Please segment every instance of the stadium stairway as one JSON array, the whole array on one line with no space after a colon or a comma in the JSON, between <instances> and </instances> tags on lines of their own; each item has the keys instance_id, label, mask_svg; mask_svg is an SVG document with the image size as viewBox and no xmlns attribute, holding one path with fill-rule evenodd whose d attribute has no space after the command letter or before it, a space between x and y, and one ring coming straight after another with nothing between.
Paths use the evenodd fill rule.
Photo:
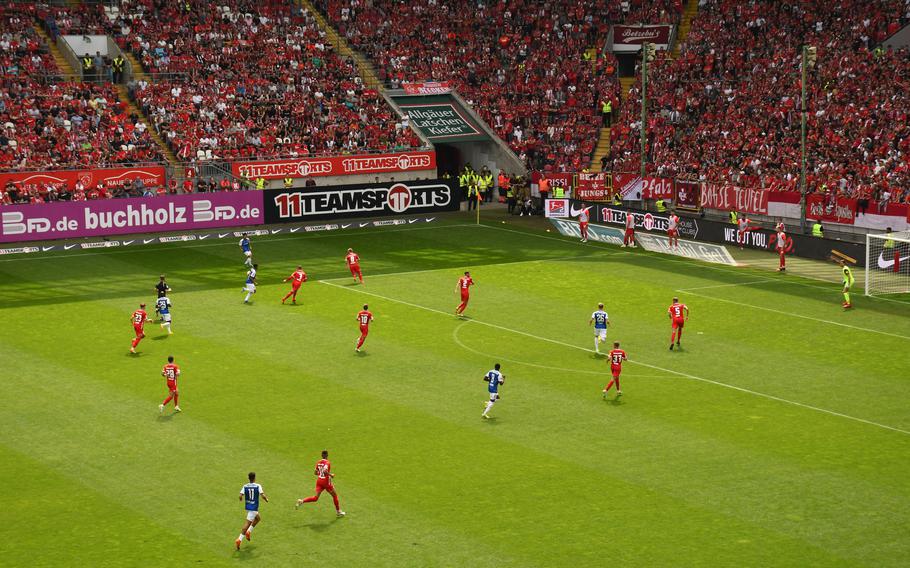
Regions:
<instances>
[{"instance_id":1,"label":"stadium stairway","mask_svg":"<svg viewBox=\"0 0 910 568\"><path fill-rule=\"evenodd\" d=\"M33 28L36 33L47 46L50 53L58 69L60 74L70 79L74 78L81 79L81 75L77 73L66 59L56 44L40 25L34 23Z\"/></svg>"},{"instance_id":2,"label":"stadium stairway","mask_svg":"<svg viewBox=\"0 0 910 568\"><path fill-rule=\"evenodd\" d=\"M350 47L345 38L339 34L309 0L296 0L296 4L313 15L318 25L326 34L327 39L335 48L339 55L352 58L357 68L364 85L369 88L379 91L383 88L373 65L361 54Z\"/></svg>"},{"instance_id":3,"label":"stadium stairway","mask_svg":"<svg viewBox=\"0 0 910 568\"><path fill-rule=\"evenodd\" d=\"M168 144L161 138L159 134L149 121L147 117L140 107L138 107L130 97L126 86L121 84L115 85L120 100L127 105L127 112L130 116L135 115L145 124L151 137L161 149L162 153L169 165L173 166L180 162L179 158L175 154ZM132 80L137 81L150 81L149 77L144 71L142 66L132 53L125 50L122 53L129 63L132 75Z\"/></svg>"},{"instance_id":4,"label":"stadium stairway","mask_svg":"<svg viewBox=\"0 0 910 568\"><path fill-rule=\"evenodd\" d=\"M690 30L692 21L697 14L698 10L698 0L688 0L685 5L681 21L680 22L676 39L670 56L674 59L679 58L680 46L686 40Z\"/></svg>"}]
</instances>

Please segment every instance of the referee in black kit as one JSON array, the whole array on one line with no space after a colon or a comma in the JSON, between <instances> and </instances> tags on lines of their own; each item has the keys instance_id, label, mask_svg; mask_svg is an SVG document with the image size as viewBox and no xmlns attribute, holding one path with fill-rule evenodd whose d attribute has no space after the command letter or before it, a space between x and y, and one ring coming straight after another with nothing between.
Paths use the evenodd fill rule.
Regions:
<instances>
[{"instance_id":1,"label":"referee in black kit","mask_svg":"<svg viewBox=\"0 0 910 568\"><path fill-rule=\"evenodd\" d=\"M171 290L169 286L166 282L166 277L162 274L159 281L155 287L157 294L157 298L159 298L167 296L169 291ZM157 300L156 302L156 321L160 320L160 315L157 306Z\"/></svg>"}]
</instances>

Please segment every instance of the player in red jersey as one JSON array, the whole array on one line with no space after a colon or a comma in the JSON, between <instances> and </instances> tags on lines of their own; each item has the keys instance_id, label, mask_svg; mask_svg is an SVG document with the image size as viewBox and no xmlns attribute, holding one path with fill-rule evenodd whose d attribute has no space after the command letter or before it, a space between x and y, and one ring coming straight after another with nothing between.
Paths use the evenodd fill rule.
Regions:
<instances>
[{"instance_id":1,"label":"player in red jersey","mask_svg":"<svg viewBox=\"0 0 910 568\"><path fill-rule=\"evenodd\" d=\"M144 323L148 320L148 316L145 310L146 304L141 302L139 309L133 312L130 318L134 328L135 333L135 337L131 342L130 353L136 353L135 348L145 336L144 331Z\"/></svg>"},{"instance_id":2,"label":"player in red jersey","mask_svg":"<svg viewBox=\"0 0 910 568\"><path fill-rule=\"evenodd\" d=\"M688 320L689 312L688 307L684 304L679 303L678 297L674 297L673 302L668 309L668 315L672 323L672 329L670 346L670 350L673 350L673 344L675 340L676 347L680 347L680 341L684 324Z\"/></svg>"},{"instance_id":3,"label":"player in red jersey","mask_svg":"<svg viewBox=\"0 0 910 568\"><path fill-rule=\"evenodd\" d=\"M627 358L626 353L620 348L620 342L614 342L613 349L609 352L608 359L610 366L612 378L603 390L603 398L606 398L608 390L615 384L617 391L617 396L621 396L622 392L620 386L620 377L622 364Z\"/></svg>"},{"instance_id":4,"label":"player in red jersey","mask_svg":"<svg viewBox=\"0 0 910 568\"><path fill-rule=\"evenodd\" d=\"M352 248L348 248L345 260L350 270L352 276L355 282L359 281L363 285L363 278L359 262L360 260L358 255L354 252Z\"/></svg>"},{"instance_id":5,"label":"player in red jersey","mask_svg":"<svg viewBox=\"0 0 910 568\"><path fill-rule=\"evenodd\" d=\"M373 318L373 314L368 309L368 305L364 304L362 310L357 315L357 320L359 324L361 334L357 342L355 350L356 352L360 352L362 346L369 332L369 325Z\"/></svg>"},{"instance_id":6,"label":"player in red jersey","mask_svg":"<svg viewBox=\"0 0 910 568\"><path fill-rule=\"evenodd\" d=\"M455 315L458 316L462 315L468 304L470 293L470 287L474 285L474 282L470 275L470 272L465 271L464 276L460 277L456 288L456 292L460 292L461 302L457 307L455 311Z\"/></svg>"},{"instance_id":7,"label":"player in red jersey","mask_svg":"<svg viewBox=\"0 0 910 568\"><path fill-rule=\"evenodd\" d=\"M295 508L299 508L301 504L319 501L318 500L322 491L327 491L333 498L336 514L339 518L345 516L345 512L340 509L339 500L332 481L334 475L331 471L331 465L328 459L328 450L323 450L321 454L322 458L315 464L314 474L317 478L316 483L315 495L302 499L297 500Z\"/></svg>"},{"instance_id":8,"label":"player in red jersey","mask_svg":"<svg viewBox=\"0 0 910 568\"><path fill-rule=\"evenodd\" d=\"M635 246L635 236L634 238L635 226L634 215L630 212L626 212L626 218L624 238L622 247L628 246L634 248Z\"/></svg>"},{"instance_id":9,"label":"player in red jersey","mask_svg":"<svg viewBox=\"0 0 910 568\"><path fill-rule=\"evenodd\" d=\"M298 266L294 273L293 273L288 277L283 280L283 282L292 281L292 288L290 292L282 298L282 305L290 297L292 297L292 303L296 305L296 296L302 283L307 281L307 274L303 271L302 266Z\"/></svg>"},{"instance_id":10,"label":"player in red jersey","mask_svg":"<svg viewBox=\"0 0 910 568\"><path fill-rule=\"evenodd\" d=\"M581 235L581 242L587 242L588 233L589 213L590 207L582 209L578 216L579 227Z\"/></svg>"},{"instance_id":11,"label":"player in red jersey","mask_svg":"<svg viewBox=\"0 0 910 568\"><path fill-rule=\"evenodd\" d=\"M678 216L674 212L670 212L667 235L668 237L668 243L671 248L675 246L678 250L679 245L678 240L678 225L680 220Z\"/></svg>"},{"instance_id":12,"label":"player in red jersey","mask_svg":"<svg viewBox=\"0 0 910 568\"><path fill-rule=\"evenodd\" d=\"M168 362L162 369L161 375L165 377L169 394L159 406L159 412L163 413L165 407L173 398L175 412L181 412L178 401L177 377L181 374L180 368L174 362L174 356L168 356Z\"/></svg>"}]
</instances>

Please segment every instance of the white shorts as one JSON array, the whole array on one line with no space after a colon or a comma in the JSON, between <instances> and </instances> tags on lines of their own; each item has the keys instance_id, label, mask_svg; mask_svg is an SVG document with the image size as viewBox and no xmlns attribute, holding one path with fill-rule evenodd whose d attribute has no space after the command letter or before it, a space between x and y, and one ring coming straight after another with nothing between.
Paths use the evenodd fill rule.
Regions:
<instances>
[{"instance_id":1,"label":"white shorts","mask_svg":"<svg viewBox=\"0 0 910 568\"><path fill-rule=\"evenodd\" d=\"M495 393L491 392L490 395L490 402L496 402L499 397L498 393Z\"/></svg>"},{"instance_id":2,"label":"white shorts","mask_svg":"<svg viewBox=\"0 0 910 568\"><path fill-rule=\"evenodd\" d=\"M244 288L244 290L251 293L255 293L256 291L256 285L252 283L247 283Z\"/></svg>"},{"instance_id":3,"label":"white shorts","mask_svg":"<svg viewBox=\"0 0 910 568\"><path fill-rule=\"evenodd\" d=\"M171 315L168 313L164 314L161 314L161 319L163 323L171 323Z\"/></svg>"},{"instance_id":4,"label":"white shorts","mask_svg":"<svg viewBox=\"0 0 910 568\"><path fill-rule=\"evenodd\" d=\"M244 251L244 255L247 257L251 257L252 256L252 252L250 251Z\"/></svg>"},{"instance_id":5,"label":"white shorts","mask_svg":"<svg viewBox=\"0 0 910 568\"><path fill-rule=\"evenodd\" d=\"M600 340L606 340L607 330L606 328L600 329L602 328L595 328L594 333L595 337L602 339Z\"/></svg>"},{"instance_id":6,"label":"white shorts","mask_svg":"<svg viewBox=\"0 0 910 568\"><path fill-rule=\"evenodd\" d=\"M258 515L258 511L248 511L250 510L246 511L246 520L250 522L254 521Z\"/></svg>"}]
</instances>

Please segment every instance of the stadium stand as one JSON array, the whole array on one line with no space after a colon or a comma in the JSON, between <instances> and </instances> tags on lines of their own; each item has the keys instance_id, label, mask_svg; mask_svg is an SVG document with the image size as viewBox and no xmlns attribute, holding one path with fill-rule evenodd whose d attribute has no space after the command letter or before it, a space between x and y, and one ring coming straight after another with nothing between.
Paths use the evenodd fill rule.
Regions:
<instances>
[{"instance_id":1,"label":"stadium stand","mask_svg":"<svg viewBox=\"0 0 910 568\"><path fill-rule=\"evenodd\" d=\"M188 160L233 159L354 153L419 147L419 138L397 120L392 110L375 90L364 88L353 61L339 56L306 10L291 10L286 2L272 0L261 2L226 0L216 3L198 0L157 6L152 1L123 2L120 16L111 25L111 33L139 59L147 72L175 74L130 85L130 93L179 157Z\"/></svg>"},{"instance_id":2,"label":"stadium stand","mask_svg":"<svg viewBox=\"0 0 910 568\"><path fill-rule=\"evenodd\" d=\"M677 60L658 59L649 69L649 171L663 175L792 190L798 186L800 166L800 45L818 46L818 65L809 73L808 154L808 189L878 200L887 192L891 199L910 200L910 168L907 161L910 150L910 99L907 95L910 59L907 52L883 51L874 47L907 20L903 0L757 3L744 0L701 0L699 13ZM639 78L614 130L613 171L638 171L640 163L639 140L641 91Z\"/></svg>"},{"instance_id":3,"label":"stadium stand","mask_svg":"<svg viewBox=\"0 0 910 568\"><path fill-rule=\"evenodd\" d=\"M540 0L479 4L462 0L451 2L421 0L405 3L383 0L364 3L321 0L316 4L352 45L373 60L382 80L393 87L409 81L452 81L457 90L512 148L534 168L549 170L581 169L587 165L600 127L599 103L606 98L619 105L619 84L614 73L605 72L617 67L612 56L592 58L605 41L611 20L634 21L677 21L683 9L680 0L649 2L586 1L576 0L555 2Z\"/></svg>"}]
</instances>

